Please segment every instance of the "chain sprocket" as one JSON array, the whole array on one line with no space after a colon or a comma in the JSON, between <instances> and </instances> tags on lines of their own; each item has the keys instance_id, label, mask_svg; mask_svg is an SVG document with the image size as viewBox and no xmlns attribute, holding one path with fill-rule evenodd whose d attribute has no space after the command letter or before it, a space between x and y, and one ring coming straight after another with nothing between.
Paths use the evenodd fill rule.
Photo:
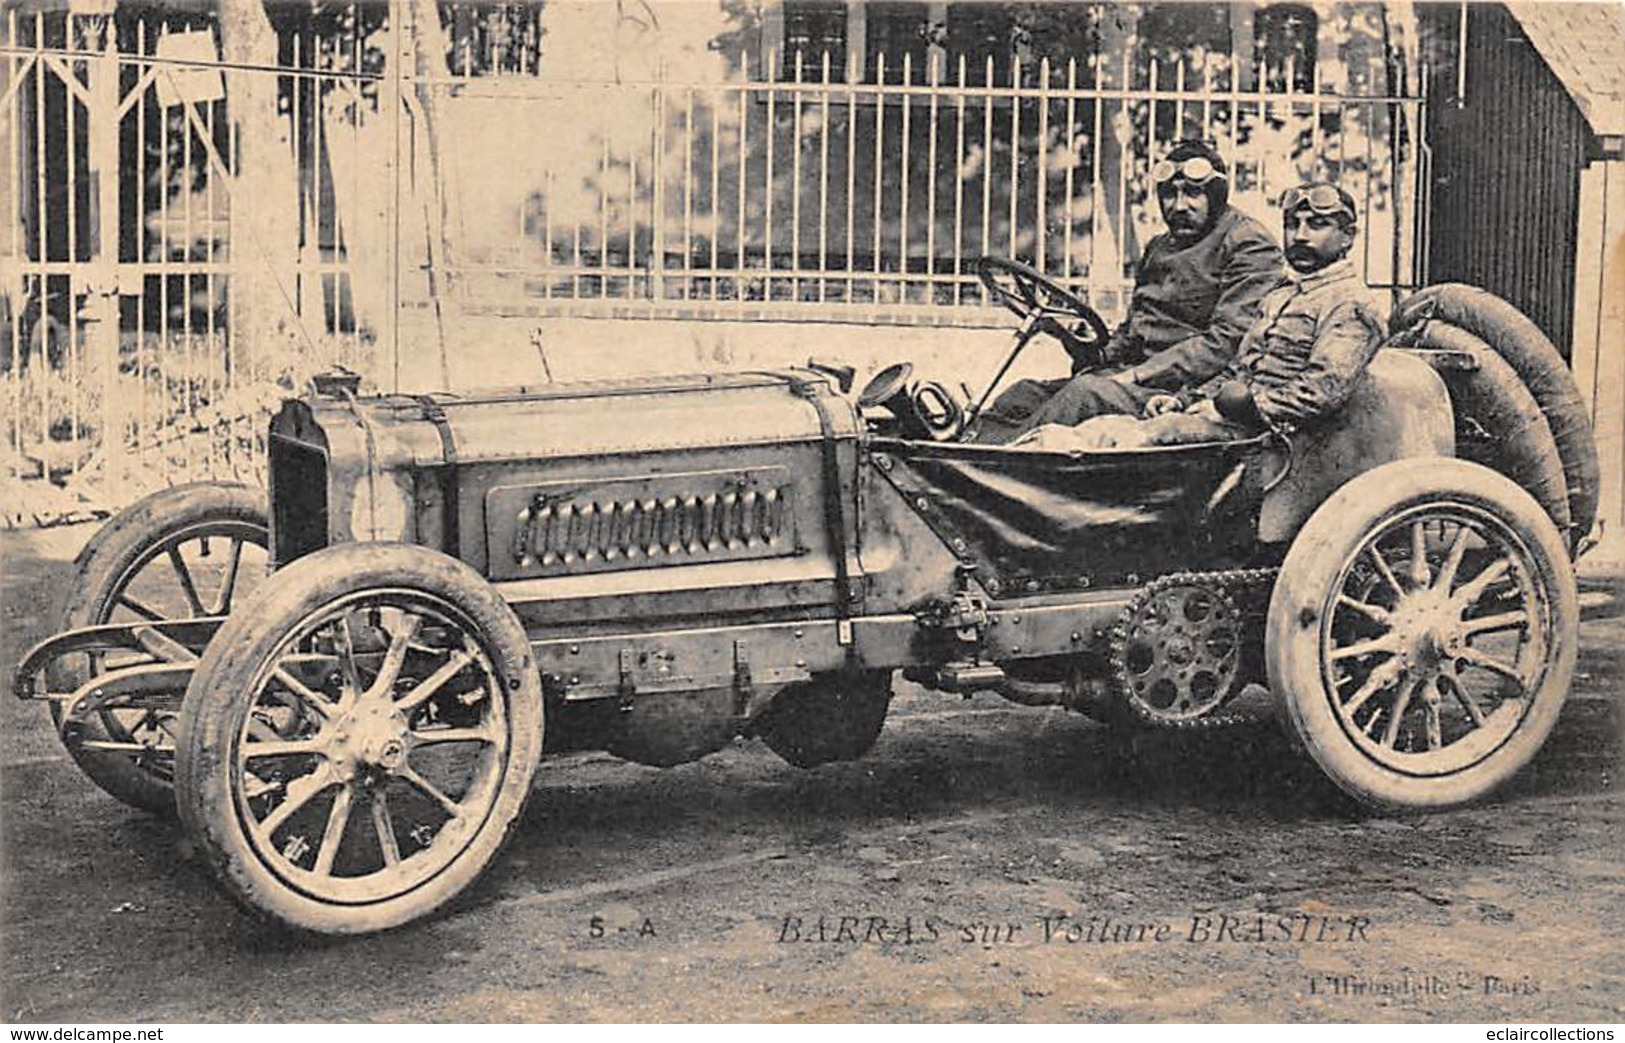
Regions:
<instances>
[{"instance_id":1,"label":"chain sprocket","mask_svg":"<svg viewBox=\"0 0 1625 1043\"><path fill-rule=\"evenodd\" d=\"M1208 728L1246 722L1251 716L1219 714L1218 710L1249 682L1248 642L1255 637L1249 631L1251 601L1275 574L1274 568L1179 573L1158 577L1135 595L1113 628L1110 641L1112 678L1122 701L1139 721L1162 727Z\"/></svg>"}]
</instances>

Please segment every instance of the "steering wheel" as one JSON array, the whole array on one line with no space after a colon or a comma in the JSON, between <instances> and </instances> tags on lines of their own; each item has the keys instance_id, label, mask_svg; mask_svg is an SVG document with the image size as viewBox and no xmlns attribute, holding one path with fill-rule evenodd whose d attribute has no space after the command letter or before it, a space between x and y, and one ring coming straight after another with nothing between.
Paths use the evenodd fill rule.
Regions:
<instances>
[{"instance_id":1,"label":"steering wheel","mask_svg":"<svg viewBox=\"0 0 1625 1043\"><path fill-rule=\"evenodd\" d=\"M1103 362L1103 349L1109 336L1105 322L1082 299L1030 266L1014 260L987 256L977 260L977 273L991 300L1008 308L1030 327L1035 327L1059 339L1070 356L1083 368L1096 368Z\"/></svg>"}]
</instances>

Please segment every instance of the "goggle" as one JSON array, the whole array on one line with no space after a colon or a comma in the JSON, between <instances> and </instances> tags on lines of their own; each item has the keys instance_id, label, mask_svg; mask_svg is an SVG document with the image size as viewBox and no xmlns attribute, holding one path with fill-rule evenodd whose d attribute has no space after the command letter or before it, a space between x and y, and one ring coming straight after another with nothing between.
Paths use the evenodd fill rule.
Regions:
<instances>
[{"instance_id":1,"label":"goggle","mask_svg":"<svg viewBox=\"0 0 1625 1043\"><path fill-rule=\"evenodd\" d=\"M1223 179L1224 175L1218 171L1211 160L1202 156L1193 156L1177 163L1166 159L1160 161L1153 166L1151 175L1154 182L1160 184L1170 181L1176 176L1181 176L1190 183L1200 185L1216 177Z\"/></svg>"},{"instance_id":2,"label":"goggle","mask_svg":"<svg viewBox=\"0 0 1625 1043\"><path fill-rule=\"evenodd\" d=\"M1289 214L1300 206L1306 205L1317 214L1327 214L1342 213L1352 218L1356 216L1350 203L1348 203L1340 190L1331 184L1321 183L1312 185L1296 187L1286 190L1281 197L1282 214Z\"/></svg>"}]
</instances>

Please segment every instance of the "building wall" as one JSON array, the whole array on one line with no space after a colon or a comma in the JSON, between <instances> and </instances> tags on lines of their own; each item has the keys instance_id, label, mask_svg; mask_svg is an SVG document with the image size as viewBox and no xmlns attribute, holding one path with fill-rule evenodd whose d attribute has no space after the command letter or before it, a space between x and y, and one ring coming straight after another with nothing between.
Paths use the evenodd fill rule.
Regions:
<instances>
[{"instance_id":1,"label":"building wall","mask_svg":"<svg viewBox=\"0 0 1625 1043\"><path fill-rule=\"evenodd\" d=\"M1580 208L1573 362L1577 381L1589 405L1601 460L1602 483L1599 515L1613 532L1625 531L1625 161L1593 163L1583 172Z\"/></svg>"},{"instance_id":2,"label":"building wall","mask_svg":"<svg viewBox=\"0 0 1625 1043\"><path fill-rule=\"evenodd\" d=\"M1435 67L1429 114L1433 173L1427 281L1457 281L1479 286L1512 302L1534 320L1568 358L1572 341L1575 295L1575 248L1580 182L1588 131L1581 113L1510 14L1498 4L1466 4L1468 26L1465 58L1452 53ZM1455 47L1455 32L1463 7L1441 5L1423 13L1434 25L1433 36ZM1466 62L1465 93L1461 89L1459 59Z\"/></svg>"}]
</instances>

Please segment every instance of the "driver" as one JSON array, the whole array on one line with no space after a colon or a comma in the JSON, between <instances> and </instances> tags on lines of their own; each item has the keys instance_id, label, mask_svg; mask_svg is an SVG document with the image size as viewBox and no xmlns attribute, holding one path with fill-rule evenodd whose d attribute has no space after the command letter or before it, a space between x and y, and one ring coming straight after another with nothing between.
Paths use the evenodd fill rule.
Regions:
<instances>
[{"instance_id":1,"label":"driver","mask_svg":"<svg viewBox=\"0 0 1625 1043\"><path fill-rule=\"evenodd\" d=\"M1227 167L1218 152L1204 141L1180 141L1150 172L1168 232L1150 240L1140 263L1127 318L1103 347L1107 369L1052 381L1018 380L976 419L970 440L999 444L1041 424L1073 424L1102 412L1139 416L1152 396L1196 386L1216 375L1234 360L1238 343L1259 312L1261 299L1280 281L1282 254L1270 232L1260 223L1228 205Z\"/></svg>"},{"instance_id":2,"label":"driver","mask_svg":"<svg viewBox=\"0 0 1625 1043\"><path fill-rule=\"evenodd\" d=\"M1348 257L1356 229L1356 206L1347 191L1328 183L1312 183L1288 190L1282 197L1283 228L1289 272L1286 282L1263 299L1262 313L1242 341L1237 363L1196 392L1155 395L1145 404L1143 421L1113 415L1096 417L1076 426L1044 425L1023 436L1019 444L1050 449L1101 449L1200 442L1245 437L1268 427L1288 431L1313 423L1343 407L1387 333L1386 311L1380 299L1367 289Z\"/></svg>"}]
</instances>

